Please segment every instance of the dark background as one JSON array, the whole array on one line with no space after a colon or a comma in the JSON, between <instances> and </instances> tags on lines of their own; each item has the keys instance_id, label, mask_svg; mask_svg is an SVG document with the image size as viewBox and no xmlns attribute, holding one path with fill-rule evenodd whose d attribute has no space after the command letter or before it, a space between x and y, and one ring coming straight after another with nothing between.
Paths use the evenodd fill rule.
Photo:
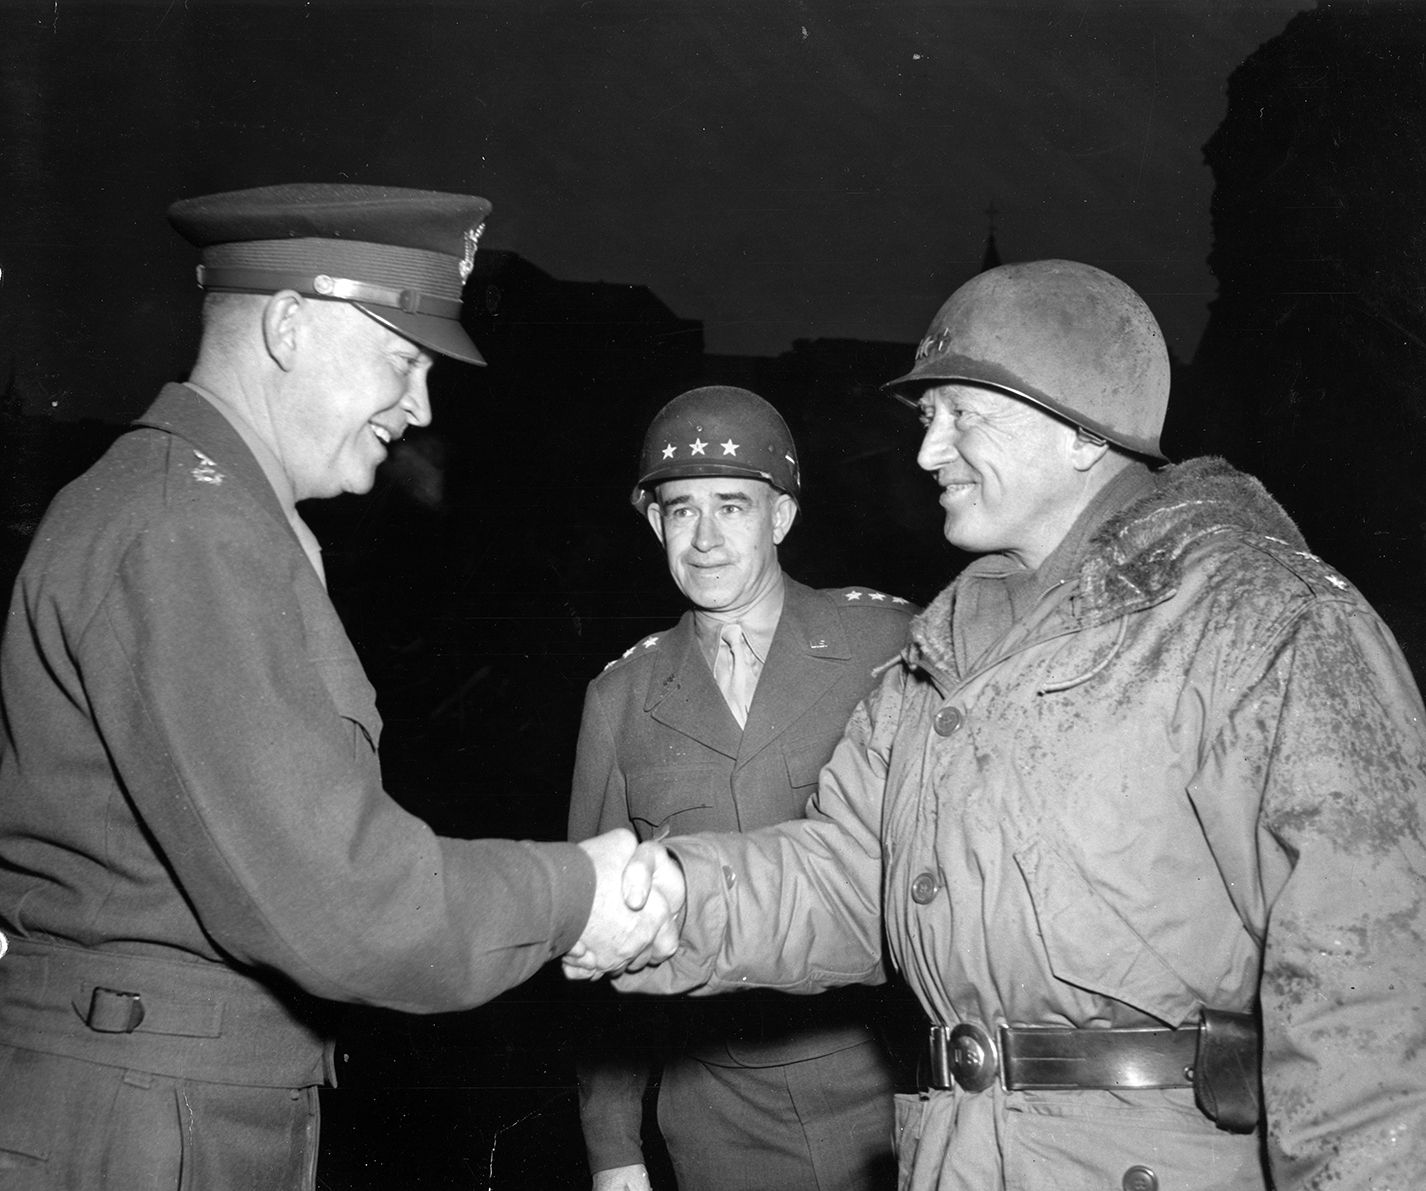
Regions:
<instances>
[{"instance_id":1,"label":"dark background","mask_svg":"<svg viewBox=\"0 0 1426 1191\"><path fill-rule=\"evenodd\" d=\"M871 585L924 603L964 561L942 541L932 486L915 468L916 420L877 389L902 370L937 305L987 260L1066 256L1104 266L1137 287L1162 321L1176 365L1169 454L1218 453L1265 479L1318 551L1360 585L1395 630L1418 672L1426 660L1422 486L1426 163L1426 6L1410 3L1060 3L534 2L0 3L0 580L7 584L46 501L190 362L198 327L191 252L162 219L174 197L289 180L351 180L483 193L496 207L466 292L467 321L490 366L440 365L432 375L435 426L399 444L371 495L303 508L323 542L331 590L381 696L387 786L406 805L449 835L560 836L583 686L604 664L680 610L654 539L627 506L640 435L662 401L704 380L745 384L782 408L802 448L807 498L782 558L804 582ZM571 1040L602 1020L608 1006L552 972L471 1013L424 1018L351 1010L342 1033L341 1087L324 1095L323 1187L331 1188L581 1187L587 1183L567 1055Z\"/></svg>"}]
</instances>

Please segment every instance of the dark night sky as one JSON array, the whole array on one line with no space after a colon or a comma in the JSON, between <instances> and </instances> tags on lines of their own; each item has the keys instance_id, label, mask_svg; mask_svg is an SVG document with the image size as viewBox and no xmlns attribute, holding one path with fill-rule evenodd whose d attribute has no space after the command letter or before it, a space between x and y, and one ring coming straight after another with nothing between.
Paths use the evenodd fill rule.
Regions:
<instances>
[{"instance_id":1,"label":"dark night sky","mask_svg":"<svg viewBox=\"0 0 1426 1191\"><path fill-rule=\"evenodd\" d=\"M1214 288L1206 264L1212 179L1200 150L1223 116L1228 73L1307 4L1299 0L1061 0L1054 2L719 0L455 0L370 4L316 0L255 3L167 0L135 4L0 0L1 196L7 216L0 233L0 357L31 412L93 413L95 395L77 360L145 387L124 413L147 403L148 388L184 368L194 341L185 306L192 256L162 220L165 205L179 195L301 178L354 180L475 191L496 204L485 245L514 250L559 278L645 283L680 316L703 320L710 352L775 355L803 336L915 341L944 297L978 267L992 201L1006 259L1059 255L1086 259L1120 274L1150 299L1179 358L1192 358ZM64 337L56 338L51 311L63 311Z\"/></svg>"}]
</instances>

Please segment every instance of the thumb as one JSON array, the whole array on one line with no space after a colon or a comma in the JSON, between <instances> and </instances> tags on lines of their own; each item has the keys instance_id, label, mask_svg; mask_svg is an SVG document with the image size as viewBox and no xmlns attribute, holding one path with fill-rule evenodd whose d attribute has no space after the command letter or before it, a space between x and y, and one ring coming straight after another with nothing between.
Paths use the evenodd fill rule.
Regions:
<instances>
[{"instance_id":1,"label":"thumb","mask_svg":"<svg viewBox=\"0 0 1426 1191\"><path fill-rule=\"evenodd\" d=\"M653 885L654 875L662 849L660 845L653 843L642 843L638 847L622 872L621 891L626 907L632 911L641 910L646 903Z\"/></svg>"}]
</instances>

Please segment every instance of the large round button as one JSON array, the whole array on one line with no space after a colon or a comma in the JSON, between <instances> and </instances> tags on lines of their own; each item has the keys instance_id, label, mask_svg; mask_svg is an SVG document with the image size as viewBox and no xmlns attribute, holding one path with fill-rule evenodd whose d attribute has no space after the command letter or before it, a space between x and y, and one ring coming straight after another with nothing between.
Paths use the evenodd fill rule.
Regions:
<instances>
[{"instance_id":1,"label":"large round button","mask_svg":"<svg viewBox=\"0 0 1426 1191\"><path fill-rule=\"evenodd\" d=\"M1136 1164L1128 1168L1123 1175L1122 1182L1123 1191L1158 1191L1159 1181L1155 1173L1148 1167L1140 1164Z\"/></svg>"},{"instance_id":2,"label":"large round button","mask_svg":"<svg viewBox=\"0 0 1426 1191\"><path fill-rule=\"evenodd\" d=\"M964 715L960 708L948 705L940 709L935 715L933 721L934 730L939 736L947 737L955 733L962 725L964 721Z\"/></svg>"},{"instance_id":3,"label":"large round button","mask_svg":"<svg viewBox=\"0 0 1426 1191\"><path fill-rule=\"evenodd\" d=\"M912 898L917 904L924 905L932 901L939 890L939 882L936 876L930 872L922 872L914 878L911 888Z\"/></svg>"}]
</instances>

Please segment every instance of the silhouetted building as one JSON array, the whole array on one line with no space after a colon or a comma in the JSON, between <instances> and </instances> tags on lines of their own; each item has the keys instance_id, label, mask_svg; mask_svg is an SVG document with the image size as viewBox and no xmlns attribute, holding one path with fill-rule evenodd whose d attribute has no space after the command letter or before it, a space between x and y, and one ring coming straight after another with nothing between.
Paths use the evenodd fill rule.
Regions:
<instances>
[{"instance_id":1,"label":"silhouetted building","mask_svg":"<svg viewBox=\"0 0 1426 1191\"><path fill-rule=\"evenodd\" d=\"M1258 49L1230 77L1226 118L1204 149L1214 174L1212 266L1219 290L1184 393L1171 410L1168 442L1176 453L1219 452L1260 476L1298 521L1312 547L1354 579L1391 622L1419 673L1426 658L1426 624L1420 595L1426 576L1426 497L1418 476L1426 440L1426 160L1420 125L1426 106L1426 7L1413 3L1319 4Z\"/></svg>"}]
</instances>

